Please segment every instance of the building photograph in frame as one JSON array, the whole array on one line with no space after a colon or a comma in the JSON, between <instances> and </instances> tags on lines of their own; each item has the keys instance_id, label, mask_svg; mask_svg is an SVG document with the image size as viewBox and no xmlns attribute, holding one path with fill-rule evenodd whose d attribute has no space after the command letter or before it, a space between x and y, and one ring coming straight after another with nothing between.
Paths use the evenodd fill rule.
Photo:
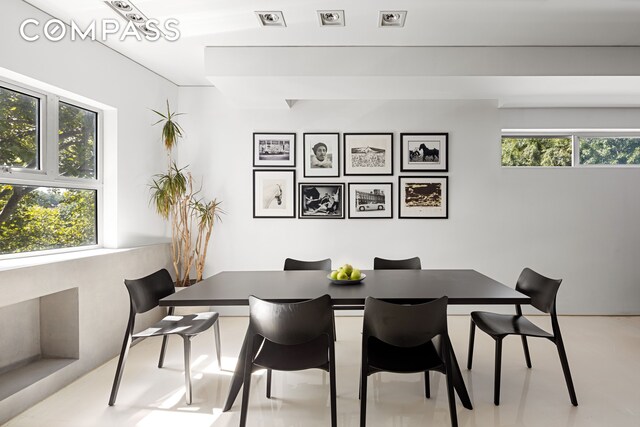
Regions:
<instances>
[{"instance_id":1,"label":"building photograph in frame","mask_svg":"<svg viewBox=\"0 0 640 427\"><path fill-rule=\"evenodd\" d=\"M345 197L344 193L345 183L299 183L299 203L300 207L299 214L299 218L313 218L342 219L345 217L345 210L344 205Z\"/></svg>"},{"instance_id":2,"label":"building photograph in frame","mask_svg":"<svg viewBox=\"0 0 640 427\"><path fill-rule=\"evenodd\" d=\"M401 171L421 171L444 172L448 171L448 133L403 133L400 135L401 143Z\"/></svg>"},{"instance_id":3,"label":"building photograph in frame","mask_svg":"<svg viewBox=\"0 0 640 427\"><path fill-rule=\"evenodd\" d=\"M346 133L343 135L344 145L343 153L344 157L344 175L393 175L393 133L387 133L367 134L361 133Z\"/></svg>"},{"instance_id":4,"label":"building photograph in frame","mask_svg":"<svg viewBox=\"0 0 640 427\"><path fill-rule=\"evenodd\" d=\"M296 133L253 133L253 167L295 167L296 151Z\"/></svg>"},{"instance_id":5,"label":"building photograph in frame","mask_svg":"<svg viewBox=\"0 0 640 427\"><path fill-rule=\"evenodd\" d=\"M338 177L340 164L339 147L339 133L304 133L303 137L304 177Z\"/></svg>"},{"instance_id":6,"label":"building photograph in frame","mask_svg":"<svg viewBox=\"0 0 640 427\"><path fill-rule=\"evenodd\" d=\"M295 170L253 170L253 177L254 207L253 218L295 218Z\"/></svg>"},{"instance_id":7,"label":"building photograph in frame","mask_svg":"<svg viewBox=\"0 0 640 427\"><path fill-rule=\"evenodd\" d=\"M444 176L399 176L399 205L398 218L448 218L448 177Z\"/></svg>"},{"instance_id":8,"label":"building photograph in frame","mask_svg":"<svg viewBox=\"0 0 640 427\"><path fill-rule=\"evenodd\" d=\"M348 183L349 207L348 216L350 219L369 218L393 218L393 202L392 183Z\"/></svg>"}]
</instances>

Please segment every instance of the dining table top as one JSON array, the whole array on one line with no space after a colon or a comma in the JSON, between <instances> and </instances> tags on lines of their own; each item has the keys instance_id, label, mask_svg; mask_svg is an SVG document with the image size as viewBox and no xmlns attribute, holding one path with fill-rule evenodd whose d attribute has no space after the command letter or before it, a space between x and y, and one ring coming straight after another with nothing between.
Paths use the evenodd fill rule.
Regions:
<instances>
[{"instance_id":1,"label":"dining table top","mask_svg":"<svg viewBox=\"0 0 640 427\"><path fill-rule=\"evenodd\" d=\"M164 298L160 302L160 306L246 306L250 295L273 302L299 302L327 294L331 296L334 305L364 305L365 299L369 296L395 303L407 304L431 301L445 295L449 298L449 304L530 304L529 297L473 269L425 269L421 270L365 270L361 272L367 277L359 284L334 284L328 279L328 271L223 271L203 280L198 283Z\"/></svg>"}]
</instances>

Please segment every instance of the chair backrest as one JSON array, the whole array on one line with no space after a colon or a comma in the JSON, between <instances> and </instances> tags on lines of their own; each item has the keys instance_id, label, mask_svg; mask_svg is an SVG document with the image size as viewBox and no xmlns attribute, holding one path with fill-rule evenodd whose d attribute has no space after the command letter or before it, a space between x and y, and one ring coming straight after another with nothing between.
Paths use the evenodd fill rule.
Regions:
<instances>
[{"instance_id":1,"label":"chair backrest","mask_svg":"<svg viewBox=\"0 0 640 427\"><path fill-rule=\"evenodd\" d=\"M528 268L524 268L519 277L515 289L525 294L531 298L531 304L539 310L548 313L554 308L556 296L560 285L563 279L551 279L540 274Z\"/></svg>"},{"instance_id":2,"label":"chair backrest","mask_svg":"<svg viewBox=\"0 0 640 427\"><path fill-rule=\"evenodd\" d=\"M365 304L363 327L363 339L374 337L388 344L398 347L414 347L425 343L437 336L447 334L447 307L448 297L445 296L427 303L412 305L401 305L382 301L372 297L367 297Z\"/></svg>"},{"instance_id":3,"label":"chair backrest","mask_svg":"<svg viewBox=\"0 0 640 427\"><path fill-rule=\"evenodd\" d=\"M333 315L331 297L326 294L318 298L298 303L275 303L262 300L254 296L249 296L250 316L249 329L268 340L278 344L287 345L299 345L313 340L326 333L333 342Z\"/></svg>"},{"instance_id":4,"label":"chair backrest","mask_svg":"<svg viewBox=\"0 0 640 427\"><path fill-rule=\"evenodd\" d=\"M376 257L374 259L374 270L383 269L414 269L418 270L422 268L421 266L421 262L419 257L415 257L407 259L395 260Z\"/></svg>"},{"instance_id":5,"label":"chair backrest","mask_svg":"<svg viewBox=\"0 0 640 427\"><path fill-rule=\"evenodd\" d=\"M289 258L285 258L284 269L285 271L292 270L316 270L331 271L331 259L329 258L323 260L313 261L303 261Z\"/></svg>"},{"instance_id":6,"label":"chair backrest","mask_svg":"<svg viewBox=\"0 0 640 427\"><path fill-rule=\"evenodd\" d=\"M159 300L174 293L175 289L172 278L166 269L162 269L152 274L138 279L125 279L124 282L129 293L131 304L136 313L140 314L148 311L158 306Z\"/></svg>"}]
</instances>

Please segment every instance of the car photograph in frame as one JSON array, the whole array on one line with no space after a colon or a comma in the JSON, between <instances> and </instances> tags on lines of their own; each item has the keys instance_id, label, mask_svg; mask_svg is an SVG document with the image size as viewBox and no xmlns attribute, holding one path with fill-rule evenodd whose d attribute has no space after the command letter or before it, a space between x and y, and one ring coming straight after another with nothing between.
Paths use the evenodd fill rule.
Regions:
<instances>
[{"instance_id":1,"label":"car photograph in frame","mask_svg":"<svg viewBox=\"0 0 640 427\"><path fill-rule=\"evenodd\" d=\"M367 183L349 183L348 188L349 202L348 219L354 219L385 218L393 218L393 200L392 183Z\"/></svg>"}]
</instances>

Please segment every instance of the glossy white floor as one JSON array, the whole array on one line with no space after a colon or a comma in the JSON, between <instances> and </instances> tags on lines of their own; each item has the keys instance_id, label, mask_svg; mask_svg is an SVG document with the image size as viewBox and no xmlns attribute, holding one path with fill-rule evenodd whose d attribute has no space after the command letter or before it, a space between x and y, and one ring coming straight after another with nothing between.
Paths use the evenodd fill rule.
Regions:
<instances>
[{"instance_id":1,"label":"glossy white floor","mask_svg":"<svg viewBox=\"0 0 640 427\"><path fill-rule=\"evenodd\" d=\"M504 345L501 406L495 407L492 400L494 348L492 340L478 330L473 371L463 369L466 364L469 316L449 316L450 333L474 406L471 411L457 405L460 426L552 426L607 427L640 426L640 317L561 317L560 322L565 338L568 355L580 407L571 406L555 347L546 340L530 340L533 369L526 368L519 338L506 339ZM194 403L188 407L184 402L181 339L172 339L165 369L156 368L160 339L149 339L131 349L116 406L108 408L107 403L116 363L114 359L7 423L5 427L77 427L98 426L177 427L238 426L241 395L230 412L221 412L228 388L230 377L247 323L247 318L227 317L221 319L223 362L221 371L215 362L212 333L195 338L193 355ZM249 426L330 426L328 375L320 371L274 372L273 399L264 396L266 376L257 372L253 377L248 422ZM444 376L432 372L432 399L423 398L423 380L419 374L399 375L382 373L369 377L368 426L450 426ZM338 317L337 368L338 426L359 426L358 373L361 317ZM548 328L545 318L534 317L534 322Z\"/></svg>"}]
</instances>

